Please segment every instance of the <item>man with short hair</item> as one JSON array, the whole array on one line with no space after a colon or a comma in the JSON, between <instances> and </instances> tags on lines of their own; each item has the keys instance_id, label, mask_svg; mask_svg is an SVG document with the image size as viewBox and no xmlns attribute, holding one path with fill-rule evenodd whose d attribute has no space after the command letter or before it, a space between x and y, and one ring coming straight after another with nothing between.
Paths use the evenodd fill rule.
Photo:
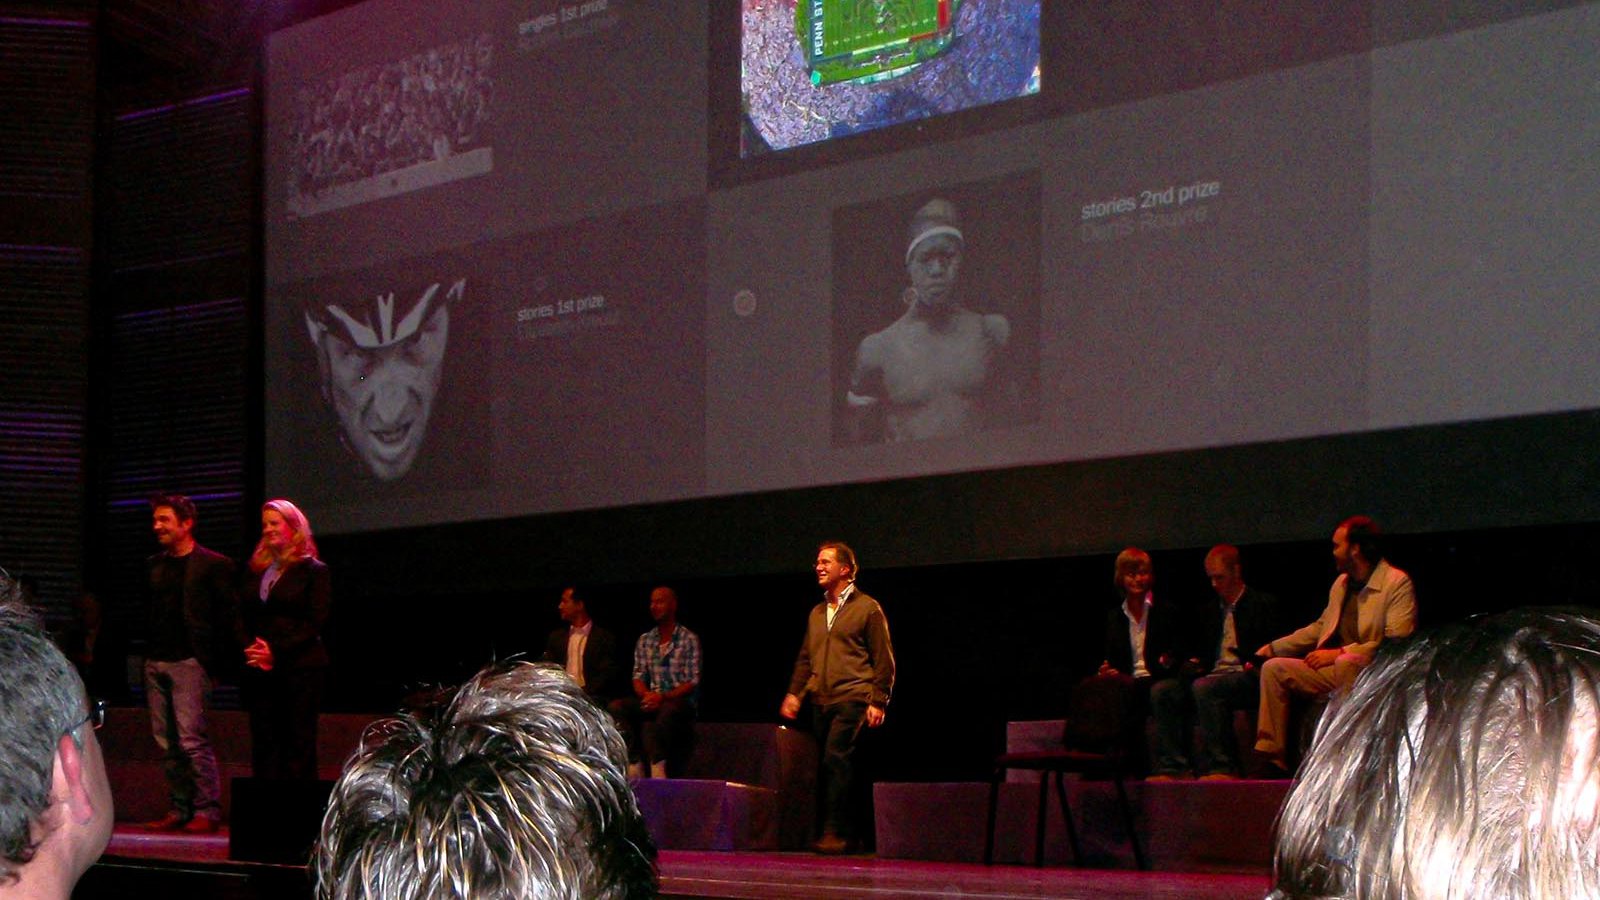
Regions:
<instances>
[{"instance_id":1,"label":"man with short hair","mask_svg":"<svg viewBox=\"0 0 1600 900\"><path fill-rule=\"evenodd\" d=\"M150 500L153 531L162 551L149 558L150 617L144 674L146 696L155 740L164 754L172 807L165 816L145 826L155 830L182 830L201 834L217 831L222 819L220 782L215 754L208 734L205 707L214 679L237 651L237 596L233 561L198 544L193 535L197 516L195 505L187 496L157 495Z\"/></svg>"},{"instance_id":2,"label":"man with short hair","mask_svg":"<svg viewBox=\"0 0 1600 900\"><path fill-rule=\"evenodd\" d=\"M1339 574L1331 588L1328 605L1317 621L1262 646L1255 654L1266 659L1261 671L1261 690L1256 748L1270 774L1287 777L1286 753L1289 707L1292 696L1321 697L1350 686L1385 640L1410 636L1416 625L1415 593L1409 575L1384 560L1378 525L1368 516L1354 516L1341 523L1332 535L1332 554Z\"/></svg>"},{"instance_id":3,"label":"man with short hair","mask_svg":"<svg viewBox=\"0 0 1600 900\"><path fill-rule=\"evenodd\" d=\"M103 722L104 704L91 704L73 667L27 610L10 597L0 601L0 897L67 898L84 872L100 857L113 831L113 803L103 755L95 731ZM16 593L0 572L0 596Z\"/></svg>"},{"instance_id":4,"label":"man with short hair","mask_svg":"<svg viewBox=\"0 0 1600 900\"><path fill-rule=\"evenodd\" d=\"M1234 711L1257 708L1259 660L1240 648L1255 646L1281 631L1276 597L1245 585L1238 548L1221 544L1208 551L1203 565L1217 601L1200 605L1187 631L1188 652L1181 667L1184 677L1159 683L1152 689L1151 702L1158 744L1181 770L1190 771L1191 714L1201 733L1201 744L1192 771L1206 781L1237 779L1241 768L1232 726Z\"/></svg>"},{"instance_id":5,"label":"man with short hair","mask_svg":"<svg viewBox=\"0 0 1600 900\"><path fill-rule=\"evenodd\" d=\"M882 726L894 686L895 664L886 618L878 602L854 586L859 571L854 553L844 542L832 541L821 544L813 569L825 597L811 611L806 632L780 712L785 719L797 719L804 698L812 701L814 733L821 746L822 800L822 835L813 848L823 854L844 853L854 836L855 749L862 729Z\"/></svg>"},{"instance_id":6,"label":"man with short hair","mask_svg":"<svg viewBox=\"0 0 1600 900\"><path fill-rule=\"evenodd\" d=\"M552 665L516 663L487 667L459 689L443 708L381 721L370 727L333 789L313 860L318 896L327 900L504 897L623 900L658 896L654 846L624 773L626 749L609 716L590 702L572 680Z\"/></svg>"},{"instance_id":7,"label":"man with short hair","mask_svg":"<svg viewBox=\"0 0 1600 900\"><path fill-rule=\"evenodd\" d=\"M562 666L596 703L604 709L615 694L616 645L614 637L606 630L595 623L588 613L585 599L576 586L567 586L561 593L557 611L567 627L552 630L542 659Z\"/></svg>"},{"instance_id":8,"label":"man with short hair","mask_svg":"<svg viewBox=\"0 0 1600 900\"><path fill-rule=\"evenodd\" d=\"M672 587L658 586L650 593L649 608L657 626L639 637L633 653L632 687L634 696L615 700L610 707L620 724L629 750L629 774L638 777L644 775L644 762L648 762L650 778L663 778L680 773L692 740L702 660L701 645L697 635L677 622L678 597Z\"/></svg>"}]
</instances>

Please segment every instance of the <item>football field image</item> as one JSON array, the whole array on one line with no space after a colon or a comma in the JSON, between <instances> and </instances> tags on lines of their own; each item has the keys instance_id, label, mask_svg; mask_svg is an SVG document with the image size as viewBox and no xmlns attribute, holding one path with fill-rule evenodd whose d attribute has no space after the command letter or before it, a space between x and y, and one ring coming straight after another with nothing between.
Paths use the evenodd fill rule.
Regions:
<instances>
[{"instance_id":1,"label":"football field image","mask_svg":"<svg viewBox=\"0 0 1600 900\"><path fill-rule=\"evenodd\" d=\"M802 47L813 85L846 82L863 83L886 79L905 73L948 48L954 35L955 12L962 0L800 0L795 9L796 35Z\"/></svg>"},{"instance_id":2,"label":"football field image","mask_svg":"<svg viewBox=\"0 0 1600 900\"><path fill-rule=\"evenodd\" d=\"M742 112L746 119L739 149L742 158L1006 101L1039 92L1040 0L743 0L740 11Z\"/></svg>"}]
</instances>

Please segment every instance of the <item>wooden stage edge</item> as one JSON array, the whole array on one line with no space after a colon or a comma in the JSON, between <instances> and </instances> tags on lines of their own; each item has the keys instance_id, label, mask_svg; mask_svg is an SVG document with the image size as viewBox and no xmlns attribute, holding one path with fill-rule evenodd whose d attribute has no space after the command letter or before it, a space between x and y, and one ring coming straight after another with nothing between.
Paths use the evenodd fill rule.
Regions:
<instances>
[{"instance_id":1,"label":"wooden stage edge","mask_svg":"<svg viewBox=\"0 0 1600 900\"><path fill-rule=\"evenodd\" d=\"M736 852L663 850L659 857L663 898L733 898L851 900L944 897L1029 900L1040 898L1082 898L1086 900L1240 900L1265 896L1269 888L1267 873L1198 873L1087 869L879 859L869 856L822 857L799 852ZM250 898L310 897L310 883L301 867L229 861L227 831L208 836L154 834L119 826L103 859L87 877L78 897L125 896L136 885L160 890L170 896Z\"/></svg>"}]
</instances>

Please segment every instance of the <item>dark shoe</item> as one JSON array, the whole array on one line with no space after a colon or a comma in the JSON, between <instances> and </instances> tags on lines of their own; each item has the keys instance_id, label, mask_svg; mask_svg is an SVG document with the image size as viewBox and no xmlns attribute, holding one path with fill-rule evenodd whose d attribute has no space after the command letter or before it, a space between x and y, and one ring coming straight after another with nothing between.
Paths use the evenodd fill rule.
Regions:
<instances>
[{"instance_id":1,"label":"dark shoe","mask_svg":"<svg viewBox=\"0 0 1600 900\"><path fill-rule=\"evenodd\" d=\"M1263 780L1291 780L1294 774L1285 766L1281 760L1264 755L1258 755L1252 763L1250 773L1253 778Z\"/></svg>"},{"instance_id":2,"label":"dark shoe","mask_svg":"<svg viewBox=\"0 0 1600 900\"><path fill-rule=\"evenodd\" d=\"M825 834L811 846L817 854L828 855L843 855L848 848L848 842L839 836L832 834Z\"/></svg>"},{"instance_id":3,"label":"dark shoe","mask_svg":"<svg viewBox=\"0 0 1600 900\"><path fill-rule=\"evenodd\" d=\"M160 819L143 823L139 827L145 830L154 831L178 831L191 821L190 817L182 815L176 812L170 812Z\"/></svg>"},{"instance_id":4,"label":"dark shoe","mask_svg":"<svg viewBox=\"0 0 1600 900\"><path fill-rule=\"evenodd\" d=\"M197 815L181 827L182 831L189 834L203 835L212 834L218 831L220 827L220 823L218 819L205 815Z\"/></svg>"}]
</instances>

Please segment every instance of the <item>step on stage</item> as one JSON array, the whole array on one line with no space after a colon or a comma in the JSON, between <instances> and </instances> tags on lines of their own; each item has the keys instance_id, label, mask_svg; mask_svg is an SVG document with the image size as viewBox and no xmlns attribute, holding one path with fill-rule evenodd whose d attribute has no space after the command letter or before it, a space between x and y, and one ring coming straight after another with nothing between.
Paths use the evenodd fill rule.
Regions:
<instances>
[{"instance_id":1,"label":"step on stage","mask_svg":"<svg viewBox=\"0 0 1600 900\"><path fill-rule=\"evenodd\" d=\"M986 782L876 783L873 790L876 856L821 857L798 850L810 840L817 764L814 745L806 735L767 724L700 723L690 778L635 783L635 792L658 847L662 895L671 898L1092 898L1164 898L1193 900L1261 898L1267 893L1271 825L1289 782L1130 783L1134 825L1153 871L1134 871L1126 829L1110 783L1069 781L1066 791L1080 834L1084 868L1075 868L1057 800L1051 795L1044 806L1044 867L1033 867L1040 812L1038 784L1017 771L1000 786L993 867L982 865L990 787ZM233 825L214 835L153 833L120 823L105 856L78 885L77 900L152 896L223 900L293 900L313 895L303 860L317 830L330 781L369 717L324 716L318 733L322 781L292 786L249 780L242 714L230 729L220 713L214 735L226 773L223 801ZM165 785L142 710L122 710L101 732L119 815L132 820L155 818L165 811ZM1060 734L1060 723L1016 723L1008 748L1032 728L1046 740Z\"/></svg>"},{"instance_id":2,"label":"step on stage","mask_svg":"<svg viewBox=\"0 0 1600 900\"><path fill-rule=\"evenodd\" d=\"M1262 897L1268 890L1267 872L1222 874L1085 869L881 859L865 856L823 857L798 852L732 852L663 850L659 856L663 898L822 898L889 900L932 897L995 898L1110 898L1114 900L1239 900ZM85 876L74 895L77 900L104 900L134 896L186 897L196 900L295 900L312 897L310 880L304 867L228 860L228 832L205 836L154 834L121 825L103 859Z\"/></svg>"}]
</instances>

